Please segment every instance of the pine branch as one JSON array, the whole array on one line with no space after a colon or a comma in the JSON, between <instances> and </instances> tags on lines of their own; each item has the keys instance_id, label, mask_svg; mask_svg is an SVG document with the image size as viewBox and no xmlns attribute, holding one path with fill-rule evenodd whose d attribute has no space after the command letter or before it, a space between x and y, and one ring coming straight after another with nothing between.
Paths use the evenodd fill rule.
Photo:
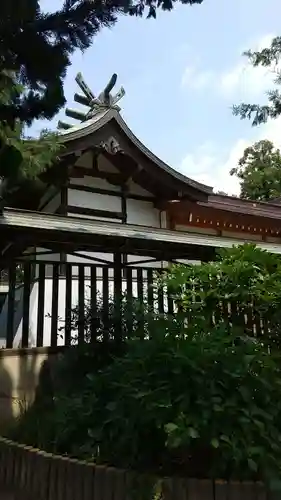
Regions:
<instances>
[{"instance_id":1,"label":"pine branch","mask_svg":"<svg viewBox=\"0 0 281 500\"><path fill-rule=\"evenodd\" d=\"M252 125L255 126L267 122L269 118L276 119L281 113L281 95L278 90L268 91L268 98L270 105L265 105L261 106L257 104L251 104L241 103L243 104L233 106L233 114L236 116L240 116L241 119L252 119Z\"/></svg>"},{"instance_id":2,"label":"pine branch","mask_svg":"<svg viewBox=\"0 0 281 500\"><path fill-rule=\"evenodd\" d=\"M252 52L251 50L245 52L244 55L248 57L252 65L256 67L260 65L266 67L270 66L274 63L277 64L280 58L281 54L281 37L275 37L272 41L270 47L262 49L261 51L256 51Z\"/></svg>"},{"instance_id":3,"label":"pine branch","mask_svg":"<svg viewBox=\"0 0 281 500\"><path fill-rule=\"evenodd\" d=\"M23 161L22 160L21 170L24 176L25 177L34 179L44 172L58 159L58 155L63 146L59 141L57 133L51 132L43 128L38 139L27 137L23 137L23 140L21 144L21 150Z\"/></svg>"},{"instance_id":4,"label":"pine branch","mask_svg":"<svg viewBox=\"0 0 281 500\"><path fill-rule=\"evenodd\" d=\"M281 113L281 93L277 90L267 91L269 104L265 105L251 104L242 103L242 104L233 106L233 114L240 117L242 119L251 119L253 127L260 124L265 123L270 119L276 119ZM265 48L260 51L256 51L252 52L251 50L244 53L249 59L249 60L254 67L260 66L269 67L276 66L280 59L281 55L281 37L274 37L269 48ZM274 81L277 85L281 84L281 74L277 66L275 69L276 77Z\"/></svg>"},{"instance_id":5,"label":"pine branch","mask_svg":"<svg viewBox=\"0 0 281 500\"><path fill-rule=\"evenodd\" d=\"M6 122L12 127L16 120L18 119L28 125L29 125L33 122L34 118L40 119L51 119L65 103L65 99L63 89L63 83L62 79L58 79L56 87L51 88L50 86L46 88L41 93L30 90L27 94L23 96L17 104L10 103L8 104L0 104L0 111L1 123ZM52 106L50 106L50 102L52 102Z\"/></svg>"}]
</instances>

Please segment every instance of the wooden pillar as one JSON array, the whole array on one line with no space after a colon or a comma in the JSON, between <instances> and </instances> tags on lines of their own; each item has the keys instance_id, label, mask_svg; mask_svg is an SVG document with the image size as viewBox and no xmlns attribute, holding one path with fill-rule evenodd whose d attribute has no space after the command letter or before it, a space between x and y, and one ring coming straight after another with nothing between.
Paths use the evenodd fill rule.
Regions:
<instances>
[{"instance_id":1,"label":"wooden pillar","mask_svg":"<svg viewBox=\"0 0 281 500\"><path fill-rule=\"evenodd\" d=\"M59 211L60 215L67 216L68 202L68 187L69 183L68 172L68 167L67 165L63 165L62 170L63 168L62 175L61 185L60 192L60 207ZM67 261L67 256L65 252L60 252L60 263L62 264L60 267L60 274L65 274L65 267L64 265Z\"/></svg>"},{"instance_id":2,"label":"wooden pillar","mask_svg":"<svg viewBox=\"0 0 281 500\"><path fill-rule=\"evenodd\" d=\"M127 215L128 217L127 208L127 201L128 187L126 183L123 183L121 187L121 204L122 220L122 224L126 224L127 222ZM121 260L123 265L127 265L127 254L122 253Z\"/></svg>"},{"instance_id":3,"label":"wooden pillar","mask_svg":"<svg viewBox=\"0 0 281 500\"><path fill-rule=\"evenodd\" d=\"M122 331L122 310L121 312L122 304L122 257L121 252L114 252L114 314L115 318L114 325L114 340L121 341L123 336Z\"/></svg>"},{"instance_id":4,"label":"wooden pillar","mask_svg":"<svg viewBox=\"0 0 281 500\"><path fill-rule=\"evenodd\" d=\"M127 223L127 199L128 187L126 184L122 184L121 189L121 207L122 219L122 223L125 224Z\"/></svg>"}]
</instances>

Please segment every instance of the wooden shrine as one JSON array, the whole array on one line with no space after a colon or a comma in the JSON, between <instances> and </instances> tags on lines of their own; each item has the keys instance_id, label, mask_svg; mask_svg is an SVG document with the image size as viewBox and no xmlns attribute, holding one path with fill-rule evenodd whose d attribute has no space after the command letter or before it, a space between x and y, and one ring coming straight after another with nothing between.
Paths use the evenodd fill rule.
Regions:
<instances>
[{"instance_id":1,"label":"wooden shrine","mask_svg":"<svg viewBox=\"0 0 281 500\"><path fill-rule=\"evenodd\" d=\"M96 297L100 293L106 310L109 296L126 291L137 297L144 298L153 282L154 270L164 268L171 262L191 262L213 259L217 248L226 248L246 242L253 242L259 247L274 253L281 253L281 205L278 200L274 203L258 203L212 193L213 189L179 173L159 159L138 140L121 116L117 103L125 94L123 87L115 95L111 95L117 76L113 76L103 91L96 97L84 82L82 75L78 74L76 80L83 94L75 94L74 98L86 111L67 109L66 116L79 121L78 125L59 122L62 149L59 160L40 177L40 188L33 197L21 191L13 197L0 215L0 242L2 277L0 292L2 307L0 314L0 347L54 345L58 344L58 322L61 317L66 321L74 305L78 303L81 316L79 338L83 339L83 312L86 301L90 301L94 310ZM158 307L164 310L168 302L158 298ZM71 333L64 335L63 343L71 343Z\"/></svg>"}]
</instances>

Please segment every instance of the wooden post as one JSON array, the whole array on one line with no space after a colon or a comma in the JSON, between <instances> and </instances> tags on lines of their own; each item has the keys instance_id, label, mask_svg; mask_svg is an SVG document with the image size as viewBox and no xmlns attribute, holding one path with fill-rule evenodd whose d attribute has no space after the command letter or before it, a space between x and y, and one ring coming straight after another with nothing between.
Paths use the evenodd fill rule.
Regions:
<instances>
[{"instance_id":1,"label":"wooden post","mask_svg":"<svg viewBox=\"0 0 281 500\"><path fill-rule=\"evenodd\" d=\"M115 330L114 335L115 339L122 340L122 267L121 252L115 252L114 255L114 314L115 318L114 325Z\"/></svg>"}]
</instances>

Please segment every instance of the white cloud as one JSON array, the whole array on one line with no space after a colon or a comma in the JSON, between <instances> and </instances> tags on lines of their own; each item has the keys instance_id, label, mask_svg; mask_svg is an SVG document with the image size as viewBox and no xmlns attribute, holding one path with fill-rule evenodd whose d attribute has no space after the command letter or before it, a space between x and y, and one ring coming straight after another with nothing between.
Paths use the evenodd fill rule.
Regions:
<instances>
[{"instance_id":1,"label":"white cloud","mask_svg":"<svg viewBox=\"0 0 281 500\"><path fill-rule=\"evenodd\" d=\"M281 147L281 117L270 121L261 127L256 129L256 133L254 138L250 140L241 138L236 141L230 149L226 153L211 143L206 143L199 147L195 152L187 154L180 164L178 168L184 174L198 181L214 187L215 191L223 191L229 194L235 195L239 195L239 183L237 179L229 175L230 170L237 165L238 161L241 157L245 148L253 143L262 139L267 139L272 141L276 147Z\"/></svg>"},{"instance_id":2,"label":"white cloud","mask_svg":"<svg viewBox=\"0 0 281 500\"><path fill-rule=\"evenodd\" d=\"M197 90L203 89L210 86L212 83L214 78L214 74L210 71L203 71L201 72L196 69L196 67L187 66L184 71L181 81L181 87L188 87Z\"/></svg>"},{"instance_id":3,"label":"white cloud","mask_svg":"<svg viewBox=\"0 0 281 500\"><path fill-rule=\"evenodd\" d=\"M254 98L263 94L271 88L275 75L276 69L281 69L274 65L268 68L260 66L254 68L245 56L241 55L245 49L239 51L236 62L226 70L215 73L213 70L200 70L200 61L197 60L193 66L187 66L184 71L181 81L181 87L187 87L200 90L207 88L211 88L226 98L246 99L250 97ZM275 34L269 34L262 37L258 40L248 44L247 50L250 46L253 51L260 50L269 46Z\"/></svg>"},{"instance_id":4,"label":"white cloud","mask_svg":"<svg viewBox=\"0 0 281 500\"><path fill-rule=\"evenodd\" d=\"M265 124L255 129L251 129L251 133L248 138L238 138L228 151L211 143L205 143L196 150L186 155L179 166L179 170L190 177L214 187L216 191L222 191L235 195L239 194L239 183L237 179L229 175L229 171L236 166L246 147L262 139L271 140L275 146L281 148L281 118L269 121ZM254 100L261 102L266 90L271 88L275 70L281 68L276 67L267 68L261 67L253 68L247 59L240 55L233 67L226 71L216 74L209 71L200 72L198 62L196 66L186 68L181 83L183 87L187 86L198 89L211 88L233 102L246 99L247 103ZM249 44L253 51L268 47L275 34L269 34Z\"/></svg>"},{"instance_id":5,"label":"white cloud","mask_svg":"<svg viewBox=\"0 0 281 500\"><path fill-rule=\"evenodd\" d=\"M251 97L253 98L262 94L270 88L274 76L271 70L261 67L254 68L248 64L238 64L234 68L223 74L221 76L219 80L219 87L222 91L225 97L231 97L233 96L243 98Z\"/></svg>"},{"instance_id":6,"label":"white cloud","mask_svg":"<svg viewBox=\"0 0 281 500\"><path fill-rule=\"evenodd\" d=\"M246 57L240 56L239 61L231 68L218 76L218 84L219 88L224 94L227 97L234 95L242 99L248 97L254 97L259 96L271 87L273 81L275 76L275 72L277 68L275 64L268 68L263 66L253 67ZM263 37L254 44L251 45L252 50L255 51L269 47L274 35L270 34Z\"/></svg>"},{"instance_id":7,"label":"white cloud","mask_svg":"<svg viewBox=\"0 0 281 500\"><path fill-rule=\"evenodd\" d=\"M225 157L221 156L219 150L213 145L206 146L205 144L199 147L198 150L185 156L178 168L183 173L189 177L203 183L214 187L216 191L220 190L232 194L239 194L239 183L229 175L229 171L235 163L235 159L240 157L244 149L248 144L240 139Z\"/></svg>"},{"instance_id":8,"label":"white cloud","mask_svg":"<svg viewBox=\"0 0 281 500\"><path fill-rule=\"evenodd\" d=\"M272 141L276 147L281 147L281 117L265 124L255 129L251 129L251 138L238 138L228 151L213 144L205 143L196 150L186 155L179 166L179 170L190 177L214 187L216 191L220 190L235 195L239 194L239 183L237 179L229 175L229 171L236 166L246 147L262 139L267 139ZM187 67L181 82L183 87L190 86L194 88L212 88L233 102L245 99L249 102L256 99L261 102L266 90L270 89L274 76L274 72L278 67L265 68L261 67L253 68L247 59L240 55L235 65L229 70L216 74L209 71L199 72L198 64L193 67ZM249 44L253 51L262 49L269 46L275 35L269 34L257 41Z\"/></svg>"}]
</instances>

